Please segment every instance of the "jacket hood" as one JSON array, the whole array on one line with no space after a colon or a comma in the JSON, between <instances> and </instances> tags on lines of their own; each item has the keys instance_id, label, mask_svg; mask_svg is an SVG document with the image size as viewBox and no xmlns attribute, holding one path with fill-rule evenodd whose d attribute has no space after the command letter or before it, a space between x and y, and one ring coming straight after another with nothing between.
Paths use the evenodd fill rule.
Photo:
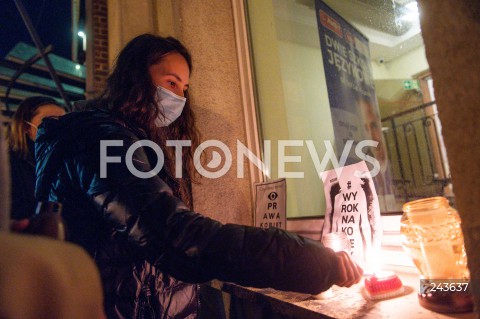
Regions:
<instances>
[{"instance_id":1,"label":"jacket hood","mask_svg":"<svg viewBox=\"0 0 480 319\"><path fill-rule=\"evenodd\" d=\"M57 173L62 164L65 162L66 156L71 156L73 149L77 152L81 150L89 145L88 141L92 139L99 125L119 125L119 121L115 121L114 117L106 111L94 110L89 111L69 113L57 119L51 118L46 118L39 127L35 144L36 176L36 189L35 196L37 200L42 201L51 200L48 193L43 193L43 190L49 190L53 179L57 179Z\"/></svg>"},{"instance_id":2,"label":"jacket hood","mask_svg":"<svg viewBox=\"0 0 480 319\"><path fill-rule=\"evenodd\" d=\"M76 116L73 114L67 114L59 119L45 118L39 128L37 133L37 137L35 141L36 178L35 196L38 201L49 201L49 195L43 190L50 190L48 186L56 175L52 173L57 170L61 165L65 151L65 147L68 147L68 141L73 141L73 132L72 127L68 125Z\"/></svg>"},{"instance_id":3,"label":"jacket hood","mask_svg":"<svg viewBox=\"0 0 480 319\"><path fill-rule=\"evenodd\" d=\"M141 139L145 139L146 135L144 131L134 126L126 119L119 114L106 109L90 107L89 110L69 113L57 119L53 118L45 118L39 127L35 144L36 174L37 177L35 197L39 200L49 200L48 194L42 194L42 189L50 189L50 187L44 187L51 185L52 179L57 178L57 174L55 173L62 164L67 154L72 154L74 150L80 152L87 147L92 147L92 140L99 140L99 127L103 134L108 134L116 127L120 126L128 128L132 135ZM47 180L45 176L52 177Z\"/></svg>"}]
</instances>

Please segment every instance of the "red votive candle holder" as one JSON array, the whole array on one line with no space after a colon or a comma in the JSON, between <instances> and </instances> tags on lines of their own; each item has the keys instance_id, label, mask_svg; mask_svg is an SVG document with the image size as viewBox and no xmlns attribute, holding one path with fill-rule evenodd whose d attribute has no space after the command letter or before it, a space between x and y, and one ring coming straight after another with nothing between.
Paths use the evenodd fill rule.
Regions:
<instances>
[{"instance_id":1,"label":"red votive candle holder","mask_svg":"<svg viewBox=\"0 0 480 319\"><path fill-rule=\"evenodd\" d=\"M373 300L386 299L394 297L402 294L404 290L403 284L398 276L392 271L381 271L366 277L364 282L365 292L368 298Z\"/></svg>"}]
</instances>

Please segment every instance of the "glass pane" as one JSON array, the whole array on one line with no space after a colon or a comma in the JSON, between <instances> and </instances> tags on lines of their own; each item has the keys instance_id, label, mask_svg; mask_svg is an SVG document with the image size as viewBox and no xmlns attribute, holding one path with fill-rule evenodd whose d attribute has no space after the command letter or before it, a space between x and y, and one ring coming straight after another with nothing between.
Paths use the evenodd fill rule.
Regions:
<instances>
[{"instance_id":1,"label":"glass pane","mask_svg":"<svg viewBox=\"0 0 480 319\"><path fill-rule=\"evenodd\" d=\"M328 94L324 58L321 48L315 0L278 0L260 1L246 0L252 45L257 97L263 139L271 142L271 149L266 148L263 154L271 157L270 179L287 176L287 209L288 217L312 216L325 215L325 198L319 168L324 170L333 168L330 160L325 168L321 164L329 146L334 146L338 160L342 151L337 142L351 137L355 139L372 139L379 142L379 147L368 152L377 158L381 168L379 176L375 181L382 212L400 211L402 203L416 196L422 197L441 190L448 178L448 172L438 173L447 158L441 154L433 155L439 130L433 128L438 121L434 118L430 123L425 118L433 114L434 105L424 111L413 135L418 140L408 147L422 150L410 156L417 157L417 161L410 163L405 153L411 151L403 145L397 155L393 154L399 141L391 135L394 131L389 121L381 120L431 101L431 92L423 96L424 89L420 77L428 74L428 65L426 61L415 0L324 0L326 4L347 22L360 37L368 39L365 56L370 57L363 71L373 79L370 111L365 112L361 102L357 101L353 112L340 113L347 118L346 122L356 123L353 130L345 129L343 137L338 127L338 110L332 108L332 96ZM403 169L424 180L433 180L442 174L443 181L435 185L436 189L420 194L406 194L405 185L409 183L407 175L398 173L401 165ZM345 61L333 62L339 68L349 68L346 48ZM433 161L434 165L426 172L421 166ZM337 44L332 44L332 50L341 51L343 47L333 48ZM425 93L431 82L425 81ZM399 121L409 121L407 117Z\"/></svg>"},{"instance_id":2,"label":"glass pane","mask_svg":"<svg viewBox=\"0 0 480 319\"><path fill-rule=\"evenodd\" d=\"M326 85L323 73L322 57L320 51L315 12L307 6L290 1L248 1L248 7L253 45L253 54L261 124L263 139L272 141L271 158L271 178L278 178L279 161L278 152L278 140L297 141L301 146L285 147L288 156L301 156L301 163L287 163L284 170L288 172L303 172L303 178L287 178L287 211L290 217L319 215L324 210L325 202L322 183L311 160L306 147L305 140L313 140L318 154L325 154L325 147L322 141L334 139L331 122L321 120L331 118L329 107L323 107L328 104L328 96L322 95L318 87Z\"/></svg>"}]
</instances>

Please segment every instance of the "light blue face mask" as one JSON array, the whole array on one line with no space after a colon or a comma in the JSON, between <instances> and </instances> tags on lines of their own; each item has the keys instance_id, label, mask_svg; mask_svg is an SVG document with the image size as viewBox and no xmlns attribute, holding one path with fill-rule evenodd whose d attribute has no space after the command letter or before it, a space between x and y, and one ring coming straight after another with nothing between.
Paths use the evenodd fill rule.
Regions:
<instances>
[{"instance_id":1,"label":"light blue face mask","mask_svg":"<svg viewBox=\"0 0 480 319\"><path fill-rule=\"evenodd\" d=\"M156 92L157 106L159 109L159 114L155 122L158 127L164 127L169 125L176 120L180 116L182 112L186 102L186 98L179 96L172 92L164 88L159 86Z\"/></svg>"}]
</instances>

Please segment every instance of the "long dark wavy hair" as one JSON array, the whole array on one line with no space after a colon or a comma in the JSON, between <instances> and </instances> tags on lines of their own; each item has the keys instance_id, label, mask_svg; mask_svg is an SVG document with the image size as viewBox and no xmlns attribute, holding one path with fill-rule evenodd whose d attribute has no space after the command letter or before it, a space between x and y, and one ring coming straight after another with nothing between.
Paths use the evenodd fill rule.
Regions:
<instances>
[{"instance_id":1,"label":"long dark wavy hair","mask_svg":"<svg viewBox=\"0 0 480 319\"><path fill-rule=\"evenodd\" d=\"M106 107L120 114L133 124L146 132L148 138L161 146L165 156L165 162L164 169L168 180L166 181L186 204L192 207L191 183L195 176L193 161L193 152L199 144L200 137L199 132L195 124L195 117L190 105L188 91L185 92L186 104L180 117L167 127L157 127L155 121L160 112L156 105L156 88L149 74L149 67L160 62L165 55L175 52L180 54L185 58L191 74L192 70L192 60L189 52L178 40L172 37L163 37L150 34L143 34L130 41L120 53L111 74L107 79L106 88L100 99L106 103ZM192 146L183 148L183 170L181 179L174 179L175 174L174 147L166 147L166 140L191 140Z\"/></svg>"}]
</instances>

